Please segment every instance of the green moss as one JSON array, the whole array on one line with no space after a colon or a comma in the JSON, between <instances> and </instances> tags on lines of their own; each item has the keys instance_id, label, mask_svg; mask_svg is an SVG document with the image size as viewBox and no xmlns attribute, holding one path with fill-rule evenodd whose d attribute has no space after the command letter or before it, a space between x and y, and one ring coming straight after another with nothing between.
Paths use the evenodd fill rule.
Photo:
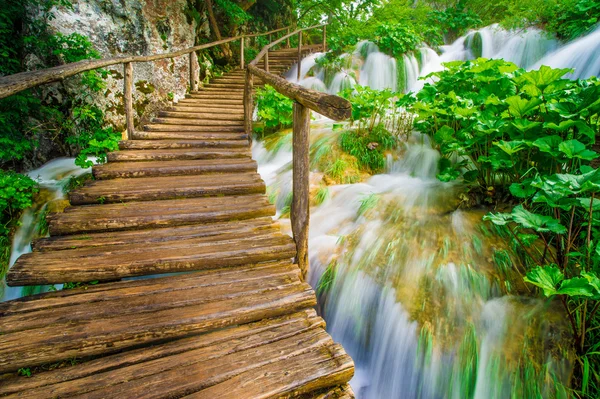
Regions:
<instances>
[{"instance_id":1,"label":"green moss","mask_svg":"<svg viewBox=\"0 0 600 399\"><path fill-rule=\"evenodd\" d=\"M400 92L404 92L406 89L406 67L404 57L399 57L396 59L397 67L397 86L396 91Z\"/></svg>"},{"instance_id":2,"label":"green moss","mask_svg":"<svg viewBox=\"0 0 600 399\"><path fill-rule=\"evenodd\" d=\"M396 145L396 139L385 129L383 125L379 125L366 135L361 135L354 131L345 131L340 136L340 146L343 151L357 158L358 165L361 170L370 173L376 173L382 170L385 166L385 160L384 151L393 149Z\"/></svg>"},{"instance_id":3,"label":"green moss","mask_svg":"<svg viewBox=\"0 0 600 399\"><path fill-rule=\"evenodd\" d=\"M148 82L144 80L139 81L135 82L135 86L137 90L138 91L146 95L151 94L156 90L154 86Z\"/></svg>"}]
</instances>

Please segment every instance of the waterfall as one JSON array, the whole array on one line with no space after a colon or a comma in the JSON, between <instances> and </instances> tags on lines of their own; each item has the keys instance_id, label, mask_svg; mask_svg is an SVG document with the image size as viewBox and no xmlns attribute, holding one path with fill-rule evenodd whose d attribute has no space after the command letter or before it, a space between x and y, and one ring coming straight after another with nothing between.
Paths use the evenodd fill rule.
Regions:
<instances>
[{"instance_id":1,"label":"waterfall","mask_svg":"<svg viewBox=\"0 0 600 399\"><path fill-rule=\"evenodd\" d=\"M45 211L50 204L65 198L63 189L72 177L77 177L91 172L91 169L83 169L75 164L73 158L59 158L51 161L39 168L26 174L39 183L40 191L33 206L25 210L20 218L19 225L12 240L11 253L9 264L9 269L21 255L31 252L31 244L37 233ZM7 287L4 276L0 282L0 302L15 299L23 296L46 291L48 287Z\"/></svg>"},{"instance_id":2,"label":"waterfall","mask_svg":"<svg viewBox=\"0 0 600 399\"><path fill-rule=\"evenodd\" d=\"M546 65L556 68L574 68L574 73L566 75L576 79L578 78L585 79L594 76L600 76L600 27L593 32L581 38L576 40L557 50L547 55L533 66L534 69L542 65Z\"/></svg>"}]
</instances>

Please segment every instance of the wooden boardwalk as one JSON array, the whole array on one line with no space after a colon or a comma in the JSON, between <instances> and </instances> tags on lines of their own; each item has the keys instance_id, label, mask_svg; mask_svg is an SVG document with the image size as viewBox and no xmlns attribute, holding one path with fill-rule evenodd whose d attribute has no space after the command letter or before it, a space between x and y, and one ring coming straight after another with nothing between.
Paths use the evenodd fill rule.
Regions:
<instances>
[{"instance_id":1,"label":"wooden boardwalk","mask_svg":"<svg viewBox=\"0 0 600 399\"><path fill-rule=\"evenodd\" d=\"M354 372L353 360L326 333L323 320L313 310L317 300L311 287L300 279L298 267L292 261L297 251L293 239L281 233L278 224L272 220L275 210L265 195L265 186L251 157L249 138L244 131L243 101L244 71L237 70L216 79L175 106L164 111L133 138L120 144L121 151L108 154L109 163L93 167L95 180L69 194L71 206L62 213L49 216L50 237L36 242L32 253L22 256L6 275L10 285L30 285L101 281L97 285L43 294L0 304L0 398L266 398L289 397L316 398L353 398L348 383ZM270 56L270 72L283 73L296 59L295 48L273 51ZM30 378L16 375L18 369L34 371Z\"/></svg>"}]
</instances>

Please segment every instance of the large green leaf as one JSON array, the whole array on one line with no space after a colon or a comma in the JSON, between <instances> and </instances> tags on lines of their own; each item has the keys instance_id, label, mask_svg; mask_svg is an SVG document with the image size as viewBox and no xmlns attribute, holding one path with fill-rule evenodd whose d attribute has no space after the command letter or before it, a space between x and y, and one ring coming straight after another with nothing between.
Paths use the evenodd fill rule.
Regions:
<instances>
[{"instance_id":1,"label":"large green leaf","mask_svg":"<svg viewBox=\"0 0 600 399\"><path fill-rule=\"evenodd\" d=\"M590 284L586 278L580 277L577 277L565 280L561 283L560 287L557 291L557 294L561 294L571 296L593 297L595 292L594 287Z\"/></svg>"},{"instance_id":2,"label":"large green leaf","mask_svg":"<svg viewBox=\"0 0 600 399\"><path fill-rule=\"evenodd\" d=\"M525 182L523 183L512 183L509 189L514 196L518 198L527 198L533 195L537 191L535 187L531 186L531 182Z\"/></svg>"},{"instance_id":3,"label":"large green leaf","mask_svg":"<svg viewBox=\"0 0 600 399\"><path fill-rule=\"evenodd\" d=\"M538 139L533 142L533 145L543 152L548 153L554 156L559 156L558 148L559 144L563 141L561 137L557 135L552 135L550 136L545 136Z\"/></svg>"},{"instance_id":4,"label":"large green leaf","mask_svg":"<svg viewBox=\"0 0 600 399\"><path fill-rule=\"evenodd\" d=\"M502 141L494 142L495 147L496 146L509 155L512 155L520 151L526 147L524 142L522 141L508 141L500 140Z\"/></svg>"},{"instance_id":5,"label":"large green leaf","mask_svg":"<svg viewBox=\"0 0 600 399\"><path fill-rule=\"evenodd\" d=\"M563 142L559 144L558 148L566 157L570 159L575 158L586 160L592 160L597 157L597 153L594 151L586 149L586 145L575 139L571 139Z\"/></svg>"},{"instance_id":6,"label":"large green leaf","mask_svg":"<svg viewBox=\"0 0 600 399\"><path fill-rule=\"evenodd\" d=\"M536 122L530 121L526 119L517 119L512 123L515 128L516 128L522 133L528 132L529 130L533 129L542 125L542 123L540 122Z\"/></svg>"},{"instance_id":7,"label":"large green leaf","mask_svg":"<svg viewBox=\"0 0 600 399\"><path fill-rule=\"evenodd\" d=\"M564 76L564 75L573 71L574 70L566 68L564 69L556 69L546 66L541 66L539 70L534 70L526 72L517 78L517 82L520 83L528 82L535 86L542 92L551 84Z\"/></svg>"},{"instance_id":8,"label":"large green leaf","mask_svg":"<svg viewBox=\"0 0 600 399\"><path fill-rule=\"evenodd\" d=\"M554 123L545 123L543 128L545 128L561 132L564 132L572 128L577 128L578 132L589 138L593 141L595 140L595 131L588 125L584 121L578 120L567 120L565 121L561 121L558 125Z\"/></svg>"},{"instance_id":9,"label":"large green leaf","mask_svg":"<svg viewBox=\"0 0 600 399\"><path fill-rule=\"evenodd\" d=\"M595 273L591 272L581 272L581 277L585 278L592 288L593 288L594 292L594 299L600 299L600 279Z\"/></svg>"},{"instance_id":10,"label":"large green leaf","mask_svg":"<svg viewBox=\"0 0 600 399\"><path fill-rule=\"evenodd\" d=\"M535 109L542 103L542 100L538 98L533 98L529 100L521 98L521 97L517 95L515 96L509 97L505 100L509 105L509 111L512 116L518 118L522 118Z\"/></svg>"},{"instance_id":11,"label":"large green leaf","mask_svg":"<svg viewBox=\"0 0 600 399\"><path fill-rule=\"evenodd\" d=\"M512 215L507 213L489 213L483 217L483 220L490 221L494 224L502 226L508 224L511 220L512 222Z\"/></svg>"},{"instance_id":12,"label":"large green leaf","mask_svg":"<svg viewBox=\"0 0 600 399\"><path fill-rule=\"evenodd\" d=\"M542 289L545 296L548 297L557 294L557 285L561 283L564 279L564 275L556 265L552 265L544 267L537 267L529 271L524 278L524 280Z\"/></svg>"},{"instance_id":13,"label":"large green leaf","mask_svg":"<svg viewBox=\"0 0 600 399\"><path fill-rule=\"evenodd\" d=\"M521 226L528 229L532 229L542 233L546 232L550 232L558 234L565 234L567 230L558 220L552 217L533 213L526 210L520 205L519 205L512 209L512 219Z\"/></svg>"}]
</instances>

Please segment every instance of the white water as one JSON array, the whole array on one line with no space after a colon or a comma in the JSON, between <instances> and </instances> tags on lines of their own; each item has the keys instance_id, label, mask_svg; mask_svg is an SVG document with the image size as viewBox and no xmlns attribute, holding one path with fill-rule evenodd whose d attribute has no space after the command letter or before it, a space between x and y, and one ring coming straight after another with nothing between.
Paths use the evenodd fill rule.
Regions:
<instances>
[{"instance_id":1,"label":"white water","mask_svg":"<svg viewBox=\"0 0 600 399\"><path fill-rule=\"evenodd\" d=\"M399 61L379 51L376 45L367 41L359 43L354 53L342 55L345 67L333 76L326 76L326 72L315 63L322 53L314 54L302 61L300 85L335 94L357 83L376 89L390 89L394 91L419 91L425 82L419 79L433 72L442 71L444 62L473 59L479 57L508 60L526 69L539 68L540 64L560 68L574 68L575 72L569 76L576 78L586 78L600 74L600 28L593 32L571 43L562 44L539 29L531 29L519 31L508 31L495 24L469 33L448 45L441 46L438 53L425 45L417 53L404 55ZM290 80L296 82L297 67L295 65L287 76Z\"/></svg>"},{"instance_id":2,"label":"white water","mask_svg":"<svg viewBox=\"0 0 600 399\"><path fill-rule=\"evenodd\" d=\"M544 352L537 353L527 346L552 347L552 330L566 327L537 301L507 294L504 287L522 279L513 266L504 271L492 258L502 245L499 239L483 234L481 227L482 212L456 210L457 198L452 184L442 183L435 178L439 155L424 136L414 135L406 145L397 161L389 159L386 173L374 176L362 183L329 186L331 197L311 210L309 283L315 288L330 265L337 271L328 292L320 294L320 309L335 340L342 343L356 363L356 374L351 384L360 399L432 399L451 398L500 399L531 396L515 389L536 387L546 397L564 397L554 391L553 378L566 384L572 366L567 355L561 359ZM525 68L534 68L541 64L576 68L575 78L598 74L600 58L600 30L572 43L561 45L536 29L523 32L508 32L493 26L473 32L440 49L441 55L424 46L417 57L409 54L403 58L404 75L398 73L399 62L379 52L374 43L360 42L355 53L344 55L346 68L329 78L311 59L300 83L315 88L330 85L323 90L334 94L357 83L377 88L417 90L424 84L417 78L442 69L443 62L472 59L478 51L473 41L480 40L482 57L507 59ZM278 194L277 205L280 210L291 190L291 152L288 146L275 153L267 151L261 143L255 143L253 154L259 162L259 170L272 191ZM312 128L312 136L336 135L327 122L320 119ZM528 362L545 365L546 369L524 377L517 368L527 366ZM359 216L360 205L370 196L378 197L377 206ZM318 170L311 175L311 186L320 185ZM523 338L528 333L533 335L534 345Z\"/></svg>"},{"instance_id":3,"label":"white water","mask_svg":"<svg viewBox=\"0 0 600 399\"><path fill-rule=\"evenodd\" d=\"M64 198L63 189L71 177L77 177L92 171L88 169L84 169L74 164L74 158L58 158L47 163L41 167L28 173L29 177L39 182L40 188L39 198L34 205L23 212L17 229L13 238L10 257L9 268L13 265L20 256L31 252L31 244L37 233L41 217L49 203ZM7 287L4 277L0 282L0 301L12 300L23 296L45 291L48 287Z\"/></svg>"}]
</instances>

